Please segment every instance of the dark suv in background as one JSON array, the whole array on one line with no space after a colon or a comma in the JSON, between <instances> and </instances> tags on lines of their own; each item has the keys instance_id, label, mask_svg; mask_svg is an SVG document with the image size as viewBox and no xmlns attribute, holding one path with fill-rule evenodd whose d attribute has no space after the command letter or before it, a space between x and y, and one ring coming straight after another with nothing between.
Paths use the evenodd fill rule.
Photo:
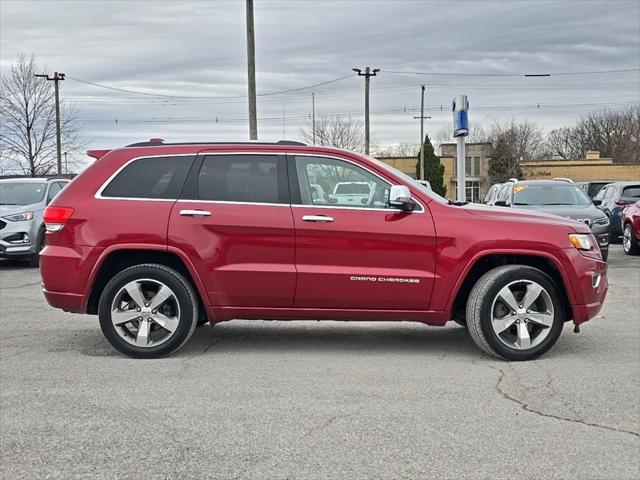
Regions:
<instances>
[{"instance_id":1,"label":"dark suv in background","mask_svg":"<svg viewBox=\"0 0 640 480\"><path fill-rule=\"evenodd\" d=\"M531 180L529 181L510 181L502 184L486 204L538 211L564 217L581 222L589 226L597 240L604 260L608 258L610 220L576 184L561 180Z\"/></svg>"},{"instance_id":2,"label":"dark suv in background","mask_svg":"<svg viewBox=\"0 0 640 480\"><path fill-rule=\"evenodd\" d=\"M610 243L619 242L622 235L621 213L625 207L640 200L640 182L635 182L627 181L625 182L613 182L606 185L597 195L595 198L603 212L609 217L611 225L610 236Z\"/></svg>"}]
</instances>

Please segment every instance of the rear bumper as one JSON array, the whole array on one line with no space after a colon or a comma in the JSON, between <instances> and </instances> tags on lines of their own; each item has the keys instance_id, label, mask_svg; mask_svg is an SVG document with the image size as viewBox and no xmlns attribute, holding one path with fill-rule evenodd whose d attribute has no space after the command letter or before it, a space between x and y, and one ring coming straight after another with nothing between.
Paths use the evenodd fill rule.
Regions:
<instances>
[{"instance_id":1,"label":"rear bumper","mask_svg":"<svg viewBox=\"0 0 640 480\"><path fill-rule=\"evenodd\" d=\"M76 313L86 313L91 273L103 248L83 246L67 246L47 245L40 254L40 267L44 295L48 303L53 307Z\"/></svg>"},{"instance_id":2,"label":"rear bumper","mask_svg":"<svg viewBox=\"0 0 640 480\"><path fill-rule=\"evenodd\" d=\"M47 301L52 307L59 308L65 311L75 313L84 313L86 309L82 307L84 303L83 301L84 297L82 294L77 294L49 291L43 288L44 295Z\"/></svg>"}]
</instances>

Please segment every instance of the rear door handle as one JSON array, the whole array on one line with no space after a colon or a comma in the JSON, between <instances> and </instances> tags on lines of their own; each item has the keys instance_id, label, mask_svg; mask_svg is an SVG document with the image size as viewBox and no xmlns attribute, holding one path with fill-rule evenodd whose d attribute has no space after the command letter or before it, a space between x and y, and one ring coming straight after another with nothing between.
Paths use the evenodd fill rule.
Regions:
<instances>
[{"instance_id":1,"label":"rear door handle","mask_svg":"<svg viewBox=\"0 0 640 480\"><path fill-rule=\"evenodd\" d=\"M303 221L314 222L332 222L335 220L331 217L322 215L304 215L302 218Z\"/></svg>"},{"instance_id":2,"label":"rear door handle","mask_svg":"<svg viewBox=\"0 0 640 480\"><path fill-rule=\"evenodd\" d=\"M200 210L194 210L187 209L183 210L179 210L181 211L179 212L181 216L211 216L211 212L210 211Z\"/></svg>"}]
</instances>

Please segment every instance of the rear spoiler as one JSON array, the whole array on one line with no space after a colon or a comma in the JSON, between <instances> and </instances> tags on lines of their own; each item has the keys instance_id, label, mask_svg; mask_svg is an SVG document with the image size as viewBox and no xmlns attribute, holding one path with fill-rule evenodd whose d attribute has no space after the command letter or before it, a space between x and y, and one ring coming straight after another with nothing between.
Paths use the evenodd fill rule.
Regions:
<instances>
[{"instance_id":1,"label":"rear spoiler","mask_svg":"<svg viewBox=\"0 0 640 480\"><path fill-rule=\"evenodd\" d=\"M111 151L110 149L104 149L102 150L89 150L86 152L88 156L95 158L96 160L99 159Z\"/></svg>"}]
</instances>

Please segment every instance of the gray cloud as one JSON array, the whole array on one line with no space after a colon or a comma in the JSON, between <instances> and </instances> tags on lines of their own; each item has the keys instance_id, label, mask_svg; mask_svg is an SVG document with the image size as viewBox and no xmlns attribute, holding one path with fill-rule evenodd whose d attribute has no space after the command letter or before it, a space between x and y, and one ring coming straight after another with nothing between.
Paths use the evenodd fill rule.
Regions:
<instances>
[{"instance_id":1,"label":"gray cloud","mask_svg":"<svg viewBox=\"0 0 640 480\"><path fill-rule=\"evenodd\" d=\"M486 125L513 117L532 120L548 129L570 123L591 107L547 108L548 104L606 103L640 100L638 72L531 79L400 75L384 72L390 70L471 73L565 72L636 68L640 65L640 2L553 1L479 1L475 2L379 1L256 1L255 11L258 91L264 93L300 87L347 75L353 67L373 66L384 70L372 83L372 122L374 137L380 145L418 141L419 130L413 109L419 106L419 84L427 84L431 119L426 124L431 134L450 123L449 102L457 93L468 93L471 103L471 121ZM246 95L244 1L177 1L42 2L1 0L0 7L0 70L4 73L18 52L33 53L39 62L74 77L119 88L175 95L221 97ZM171 140L221 139L240 140L247 137L246 99L212 100L156 99L97 88L68 79L63 85L63 96L80 108L84 133L94 147L113 146L158 135ZM311 108L310 90L259 98L259 133L264 138L299 137L299 130ZM317 113L363 112L362 79L355 77L316 88ZM507 106L539 104L544 107L513 109Z\"/></svg>"}]
</instances>

